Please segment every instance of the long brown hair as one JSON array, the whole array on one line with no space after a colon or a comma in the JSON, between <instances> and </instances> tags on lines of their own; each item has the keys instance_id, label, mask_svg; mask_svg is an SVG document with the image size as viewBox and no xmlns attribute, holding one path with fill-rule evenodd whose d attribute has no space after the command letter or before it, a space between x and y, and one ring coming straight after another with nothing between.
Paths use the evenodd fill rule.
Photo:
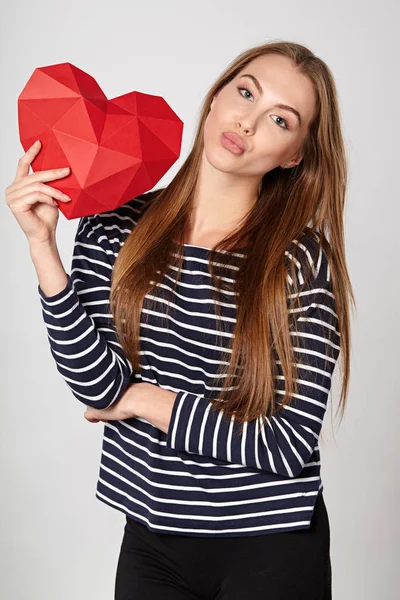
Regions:
<instances>
[{"instance_id":1,"label":"long brown hair","mask_svg":"<svg viewBox=\"0 0 400 600\"><path fill-rule=\"evenodd\" d=\"M342 387L339 405L342 419L347 398L350 366L350 344L349 301L355 302L345 260L343 215L347 180L347 166L341 129L337 94L333 77L327 65L304 46L292 42L275 41L247 49L234 60L211 87L204 100L192 150L171 182L165 187L144 195L151 198L137 224L121 248L113 269L110 300L118 338L135 371L140 371L139 339L140 317L144 296L150 292L156 295L156 287L171 263L171 256L177 257L178 281L182 262L184 236L197 179L204 145L203 130L213 96L229 82L251 61L259 56L274 53L288 57L302 74L306 74L314 85L317 100L316 111L303 146L304 158L296 167L284 170L277 168L266 173L261 181L258 199L243 221L242 225L212 248L209 257L209 266L213 285L221 290L227 287L223 272L217 277L213 263L222 251L227 256L235 249L246 248L246 258L241 263L233 288L238 298L235 332L231 339L231 359L228 367L221 367L220 373L224 375L224 385L218 399L211 399L212 407L220 410L222 399L224 415L240 423L273 414L277 408L274 394L275 359L279 357L285 381L285 394L281 405L288 405L297 389L297 368L293 353L287 309L287 263L284 255L293 240L300 239L305 232L314 235L328 256L334 295L337 303L338 325L341 339ZM239 368L239 383L235 385Z\"/></svg>"}]
</instances>

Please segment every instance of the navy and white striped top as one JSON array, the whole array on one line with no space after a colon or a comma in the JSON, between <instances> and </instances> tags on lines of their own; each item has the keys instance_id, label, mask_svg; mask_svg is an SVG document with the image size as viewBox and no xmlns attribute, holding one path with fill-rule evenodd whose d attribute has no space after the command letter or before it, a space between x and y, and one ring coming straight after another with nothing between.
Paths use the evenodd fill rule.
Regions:
<instances>
[{"instance_id":1,"label":"navy and white striped top","mask_svg":"<svg viewBox=\"0 0 400 600\"><path fill-rule=\"evenodd\" d=\"M319 436L331 386L331 379L340 350L340 337L328 262L325 252L319 252L315 239L307 237L299 243L305 259L313 265L314 278L301 295L302 303L297 319L301 340L292 332L299 369L299 390L292 404L271 418L259 433L256 420L245 424L242 437L234 434L239 424L229 423L210 411L209 398L219 396L215 378L220 361L229 361L229 352L215 341L233 336L236 303L228 293L223 304L224 333L221 337L217 330L208 263L209 249L185 243L183 270L168 313L168 327L165 327L165 311L160 299L159 311L149 309L146 296L143 305L140 330L141 372L134 372L117 341L109 303L111 271L120 248L138 221L152 192L146 192L113 211L80 218L76 235L71 269L65 289L48 298L37 285L51 351L58 370L75 397L85 405L101 409L108 407L119 399L130 384L141 381L148 382L177 393L167 434L142 418L105 422L99 476L95 495L98 499L157 532L206 537L250 536L309 528L317 496L323 489L320 473ZM172 290L176 267L166 273L160 285ZM283 395L284 379L277 376L275 393ZM296 261L298 277L302 284L302 261Z\"/></svg>"}]
</instances>

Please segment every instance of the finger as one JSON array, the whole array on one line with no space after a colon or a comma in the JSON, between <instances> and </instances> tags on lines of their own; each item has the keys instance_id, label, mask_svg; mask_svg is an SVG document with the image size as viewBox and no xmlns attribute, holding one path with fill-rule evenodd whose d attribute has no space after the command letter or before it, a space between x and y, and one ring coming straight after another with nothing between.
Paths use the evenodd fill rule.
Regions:
<instances>
[{"instance_id":1,"label":"finger","mask_svg":"<svg viewBox=\"0 0 400 600\"><path fill-rule=\"evenodd\" d=\"M85 413L84 412L84 417L91 422L96 422L96 423L100 421L100 415L98 415L96 409L90 408L92 407L87 407Z\"/></svg>"},{"instance_id":2,"label":"finger","mask_svg":"<svg viewBox=\"0 0 400 600\"><path fill-rule=\"evenodd\" d=\"M19 159L16 172L15 181L19 181L25 177L29 174L29 169L31 164L41 148L41 144L40 141L36 141L26 152L23 156Z\"/></svg>"},{"instance_id":3,"label":"finger","mask_svg":"<svg viewBox=\"0 0 400 600\"><path fill-rule=\"evenodd\" d=\"M14 214L23 213L29 211L34 204L38 203L44 203L54 207L58 207L57 202L47 195L40 192L33 192L27 195L20 199L16 200L9 205L11 209Z\"/></svg>"},{"instance_id":4,"label":"finger","mask_svg":"<svg viewBox=\"0 0 400 600\"><path fill-rule=\"evenodd\" d=\"M10 187L9 192L13 192L18 190L24 187L29 183L54 181L55 180L64 178L70 174L70 170L69 166L64 168L54 169L53 170L39 171L26 176L21 179L15 181Z\"/></svg>"},{"instance_id":5,"label":"finger","mask_svg":"<svg viewBox=\"0 0 400 600\"><path fill-rule=\"evenodd\" d=\"M89 416L85 413L84 416L88 421L94 423L98 423L99 421L100 420Z\"/></svg>"},{"instance_id":6,"label":"finger","mask_svg":"<svg viewBox=\"0 0 400 600\"><path fill-rule=\"evenodd\" d=\"M29 193L36 192L40 192L45 194L55 199L65 202L69 202L71 199L61 191L46 184L37 182L30 185L26 185L16 190L9 195L11 202L24 196Z\"/></svg>"}]
</instances>

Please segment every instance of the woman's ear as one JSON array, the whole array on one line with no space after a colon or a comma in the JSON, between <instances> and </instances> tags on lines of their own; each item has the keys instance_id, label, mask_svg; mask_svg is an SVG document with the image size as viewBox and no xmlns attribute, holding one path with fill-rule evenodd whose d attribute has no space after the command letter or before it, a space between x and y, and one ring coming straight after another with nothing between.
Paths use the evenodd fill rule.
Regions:
<instances>
[{"instance_id":1,"label":"woman's ear","mask_svg":"<svg viewBox=\"0 0 400 600\"><path fill-rule=\"evenodd\" d=\"M303 153L299 152L298 154L294 156L291 160L292 160L294 164L290 166L298 166L298 165L303 159Z\"/></svg>"}]
</instances>

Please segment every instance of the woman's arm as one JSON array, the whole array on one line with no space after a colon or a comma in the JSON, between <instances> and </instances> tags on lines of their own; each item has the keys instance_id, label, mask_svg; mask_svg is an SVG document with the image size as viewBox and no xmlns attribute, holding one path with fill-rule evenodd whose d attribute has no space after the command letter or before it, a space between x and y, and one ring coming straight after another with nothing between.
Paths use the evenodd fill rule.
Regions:
<instances>
[{"instance_id":1,"label":"woman's arm","mask_svg":"<svg viewBox=\"0 0 400 600\"><path fill-rule=\"evenodd\" d=\"M30 255L36 270L40 287L47 296L52 296L65 289L68 278L61 261L57 246L55 241L51 242L37 244L30 244Z\"/></svg>"},{"instance_id":2,"label":"woman's arm","mask_svg":"<svg viewBox=\"0 0 400 600\"><path fill-rule=\"evenodd\" d=\"M282 411L269 419L262 431L258 432L256 420L244 424L243 435L237 435L241 426L222 419L222 413L210 412L211 404L207 398L182 390L177 393L168 425L166 445L175 450L198 454L275 473L287 477L296 477L310 458L318 441L331 385L331 379L340 350L340 337L335 300L332 289L326 254L322 253L313 259L319 273L311 276L307 289L301 292L302 308L297 317L298 334L292 332L295 355L299 368L299 389L290 406L285 406ZM284 385L283 375L276 380L276 394L283 397ZM166 406L164 419L170 411Z\"/></svg>"},{"instance_id":3,"label":"woman's arm","mask_svg":"<svg viewBox=\"0 0 400 600\"><path fill-rule=\"evenodd\" d=\"M57 369L77 399L87 406L102 409L107 408L120 398L130 383L132 368L116 338L109 306L112 267L116 259L100 214L89 217L82 217L79 222L74 245L71 274L67 274L64 270L55 245L31 249L31 255L39 278L38 289L51 352L56 363ZM113 230L113 238L118 234Z\"/></svg>"}]
</instances>

